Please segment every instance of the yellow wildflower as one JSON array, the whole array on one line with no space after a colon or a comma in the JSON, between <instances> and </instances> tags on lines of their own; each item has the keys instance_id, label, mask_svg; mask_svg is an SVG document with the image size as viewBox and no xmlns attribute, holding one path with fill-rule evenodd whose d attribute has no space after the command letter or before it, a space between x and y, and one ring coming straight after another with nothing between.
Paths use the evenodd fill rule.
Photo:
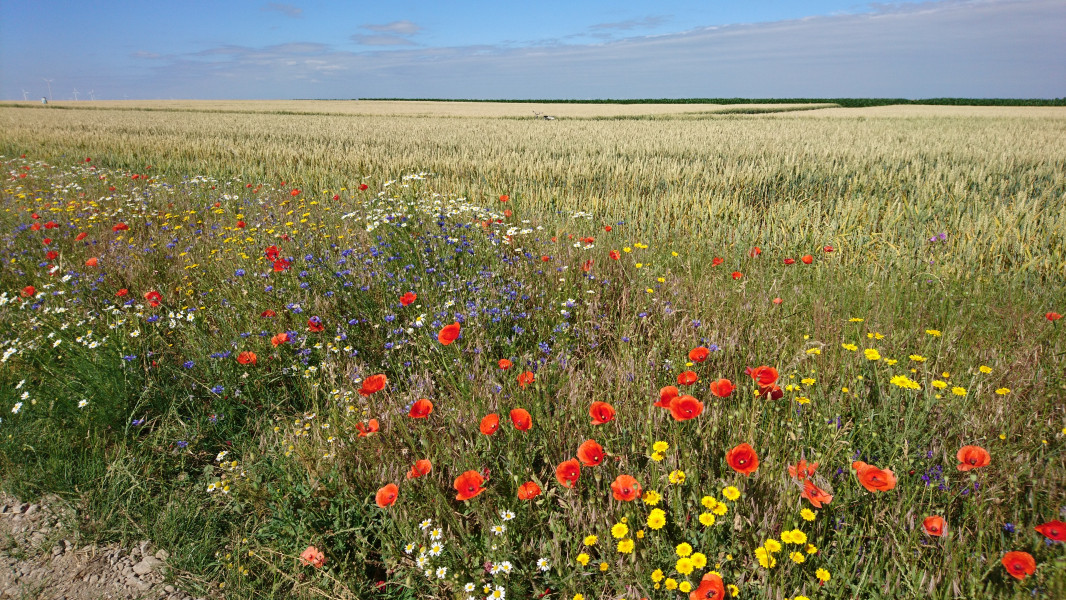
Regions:
<instances>
[{"instance_id":1,"label":"yellow wildflower","mask_svg":"<svg viewBox=\"0 0 1066 600\"><path fill-rule=\"evenodd\" d=\"M665 512L657 508L651 511L647 519L647 526L654 530L660 530L665 524Z\"/></svg>"},{"instance_id":2,"label":"yellow wildflower","mask_svg":"<svg viewBox=\"0 0 1066 600\"><path fill-rule=\"evenodd\" d=\"M661 495L657 492L653 490L648 490L643 494L642 501L651 506L657 505L661 499Z\"/></svg>"},{"instance_id":3,"label":"yellow wildflower","mask_svg":"<svg viewBox=\"0 0 1066 600\"><path fill-rule=\"evenodd\" d=\"M597 544L598 539L596 535L589 535L584 538L583 543L586 546L593 546Z\"/></svg>"},{"instance_id":4,"label":"yellow wildflower","mask_svg":"<svg viewBox=\"0 0 1066 600\"><path fill-rule=\"evenodd\" d=\"M724 488L722 492L727 499L731 501L736 501L740 496L740 492L735 486L729 486Z\"/></svg>"},{"instance_id":5,"label":"yellow wildflower","mask_svg":"<svg viewBox=\"0 0 1066 600\"><path fill-rule=\"evenodd\" d=\"M580 553L576 558L577 562L583 566L587 566L590 559L589 555L585 553Z\"/></svg>"},{"instance_id":6,"label":"yellow wildflower","mask_svg":"<svg viewBox=\"0 0 1066 600\"><path fill-rule=\"evenodd\" d=\"M713 513L706 512L699 514L699 520L701 524L707 527L714 525L715 521L715 516Z\"/></svg>"},{"instance_id":7,"label":"yellow wildflower","mask_svg":"<svg viewBox=\"0 0 1066 600\"><path fill-rule=\"evenodd\" d=\"M611 533L614 538L619 539L624 538L628 534L629 530L628 526L624 523L617 523L611 528Z\"/></svg>"},{"instance_id":8,"label":"yellow wildflower","mask_svg":"<svg viewBox=\"0 0 1066 600\"><path fill-rule=\"evenodd\" d=\"M692 546L690 544L683 542L676 547L676 554L680 557L687 557L692 554L693 550Z\"/></svg>"},{"instance_id":9,"label":"yellow wildflower","mask_svg":"<svg viewBox=\"0 0 1066 600\"><path fill-rule=\"evenodd\" d=\"M653 445L653 451L660 453L665 452L669 447L668 443L664 441L656 441Z\"/></svg>"}]
</instances>

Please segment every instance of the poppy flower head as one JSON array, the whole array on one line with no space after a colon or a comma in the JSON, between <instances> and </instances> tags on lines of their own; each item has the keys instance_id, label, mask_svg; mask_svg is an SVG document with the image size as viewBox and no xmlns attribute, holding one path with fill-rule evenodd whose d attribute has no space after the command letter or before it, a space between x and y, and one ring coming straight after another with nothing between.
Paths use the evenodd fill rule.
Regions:
<instances>
[{"instance_id":1,"label":"poppy flower head","mask_svg":"<svg viewBox=\"0 0 1066 600\"><path fill-rule=\"evenodd\" d=\"M827 245L823 247L823 251L826 253L830 253L834 251L834 247L831 245Z\"/></svg>"},{"instance_id":2,"label":"poppy flower head","mask_svg":"<svg viewBox=\"0 0 1066 600\"><path fill-rule=\"evenodd\" d=\"M510 418L516 429L520 431L526 431L530 429L532 424L532 421L530 413L524 409L520 408L516 408L511 410L509 414Z\"/></svg>"},{"instance_id":3,"label":"poppy flower head","mask_svg":"<svg viewBox=\"0 0 1066 600\"><path fill-rule=\"evenodd\" d=\"M367 184L363 183L362 183L358 186L360 191L364 191L368 189L369 186Z\"/></svg>"},{"instance_id":4,"label":"poppy flower head","mask_svg":"<svg viewBox=\"0 0 1066 600\"><path fill-rule=\"evenodd\" d=\"M120 222L115 225L112 227L113 232L124 231L129 230L129 226L122 222Z\"/></svg>"},{"instance_id":5,"label":"poppy flower head","mask_svg":"<svg viewBox=\"0 0 1066 600\"><path fill-rule=\"evenodd\" d=\"M801 259L801 261L805 264L809 265L813 263L813 256L809 254L808 255L804 255Z\"/></svg>"},{"instance_id":6,"label":"poppy flower head","mask_svg":"<svg viewBox=\"0 0 1066 600\"><path fill-rule=\"evenodd\" d=\"M479 428L481 433L485 435L493 435L498 430L500 421L498 415L494 413L487 415L481 420Z\"/></svg>"},{"instance_id":7,"label":"poppy flower head","mask_svg":"<svg viewBox=\"0 0 1066 600\"><path fill-rule=\"evenodd\" d=\"M716 572L707 572L702 578L698 587L689 593L689 600L723 600L726 596L726 592L723 580Z\"/></svg>"},{"instance_id":8,"label":"poppy flower head","mask_svg":"<svg viewBox=\"0 0 1066 600\"><path fill-rule=\"evenodd\" d=\"M832 502L833 496L815 485L810 479L804 479L804 488L801 494L801 498L807 499L814 508L819 508Z\"/></svg>"},{"instance_id":9,"label":"poppy flower head","mask_svg":"<svg viewBox=\"0 0 1066 600\"><path fill-rule=\"evenodd\" d=\"M98 266L99 261L97 257L92 257L85 261L85 265L89 267L94 267Z\"/></svg>"},{"instance_id":10,"label":"poppy flower head","mask_svg":"<svg viewBox=\"0 0 1066 600\"><path fill-rule=\"evenodd\" d=\"M754 246L749 252L749 256L751 257L755 257L761 254L762 252L761 248L758 247L758 246Z\"/></svg>"},{"instance_id":11,"label":"poppy flower head","mask_svg":"<svg viewBox=\"0 0 1066 600\"><path fill-rule=\"evenodd\" d=\"M923 521L923 528L926 534L936 537L940 537L944 535L945 529L945 520L940 516L934 516L927 516Z\"/></svg>"},{"instance_id":12,"label":"poppy flower head","mask_svg":"<svg viewBox=\"0 0 1066 600\"><path fill-rule=\"evenodd\" d=\"M75 241L80 241L87 237L87 232L81 232L75 237Z\"/></svg>"},{"instance_id":13,"label":"poppy flower head","mask_svg":"<svg viewBox=\"0 0 1066 600\"><path fill-rule=\"evenodd\" d=\"M733 280L738 280L742 278L743 277L742 273L738 271L734 271L731 275Z\"/></svg>"},{"instance_id":14,"label":"poppy flower head","mask_svg":"<svg viewBox=\"0 0 1066 600\"><path fill-rule=\"evenodd\" d=\"M728 379L724 378L714 381L710 384L710 390L713 395L720 398L725 398L731 395L735 388L732 382Z\"/></svg>"},{"instance_id":15,"label":"poppy flower head","mask_svg":"<svg viewBox=\"0 0 1066 600\"><path fill-rule=\"evenodd\" d=\"M861 461L854 461L852 466L861 485L869 491L874 492L885 492L894 489L897 481L896 477L892 471L887 469L881 469Z\"/></svg>"},{"instance_id":16,"label":"poppy flower head","mask_svg":"<svg viewBox=\"0 0 1066 600\"><path fill-rule=\"evenodd\" d=\"M577 457L581 462L583 466L588 467L597 466L601 464L604 458L604 452L602 446L593 440L587 440L580 445L577 452Z\"/></svg>"},{"instance_id":17,"label":"poppy flower head","mask_svg":"<svg viewBox=\"0 0 1066 600\"><path fill-rule=\"evenodd\" d=\"M747 443L743 443L726 452L726 457L727 464L733 469L739 473L749 476L758 469L759 461L756 453L752 447Z\"/></svg>"},{"instance_id":18,"label":"poppy flower head","mask_svg":"<svg viewBox=\"0 0 1066 600\"><path fill-rule=\"evenodd\" d=\"M406 292L400 299L401 305L405 307L415 302L417 298L417 295L411 292Z\"/></svg>"},{"instance_id":19,"label":"poppy flower head","mask_svg":"<svg viewBox=\"0 0 1066 600\"><path fill-rule=\"evenodd\" d=\"M528 385L535 381L535 375L531 371L527 371L522 373L517 376L517 381L521 388L523 389Z\"/></svg>"},{"instance_id":20,"label":"poppy flower head","mask_svg":"<svg viewBox=\"0 0 1066 600\"><path fill-rule=\"evenodd\" d=\"M129 293L128 289L124 288L120 288L116 293L116 297L125 297Z\"/></svg>"},{"instance_id":21,"label":"poppy flower head","mask_svg":"<svg viewBox=\"0 0 1066 600\"><path fill-rule=\"evenodd\" d=\"M324 330L324 326L320 318L316 316L312 316L307 322L308 328L311 332L321 332Z\"/></svg>"},{"instance_id":22,"label":"poppy flower head","mask_svg":"<svg viewBox=\"0 0 1066 600\"><path fill-rule=\"evenodd\" d=\"M445 326L438 332L438 342L446 346L454 342L460 336L461 325L457 322Z\"/></svg>"},{"instance_id":23,"label":"poppy flower head","mask_svg":"<svg viewBox=\"0 0 1066 600\"><path fill-rule=\"evenodd\" d=\"M505 194L506 195L500 195L499 197L499 201L502 202L506 202L509 200L509 196Z\"/></svg>"},{"instance_id":24,"label":"poppy flower head","mask_svg":"<svg viewBox=\"0 0 1066 600\"><path fill-rule=\"evenodd\" d=\"M708 348L701 346L693 349L688 353L688 357L691 361L695 362L700 363L704 362L708 357L710 352Z\"/></svg>"},{"instance_id":25,"label":"poppy flower head","mask_svg":"<svg viewBox=\"0 0 1066 600\"><path fill-rule=\"evenodd\" d=\"M503 358L498 361L498 367L502 370L507 370L511 368L514 364L509 359Z\"/></svg>"},{"instance_id":26,"label":"poppy flower head","mask_svg":"<svg viewBox=\"0 0 1066 600\"><path fill-rule=\"evenodd\" d=\"M718 266L724 263L724 259L719 257L714 257L712 260L712 266Z\"/></svg>"},{"instance_id":27,"label":"poppy flower head","mask_svg":"<svg viewBox=\"0 0 1066 600\"><path fill-rule=\"evenodd\" d=\"M470 470L463 473L456 479L453 485L457 492L456 500L465 501L473 498L486 490L482 486L485 480L483 476L477 471Z\"/></svg>"},{"instance_id":28,"label":"poppy flower head","mask_svg":"<svg viewBox=\"0 0 1066 600\"><path fill-rule=\"evenodd\" d=\"M51 250L47 252L46 257L49 260L54 260L58 258L59 254L56 250Z\"/></svg>"},{"instance_id":29,"label":"poppy flower head","mask_svg":"<svg viewBox=\"0 0 1066 600\"><path fill-rule=\"evenodd\" d=\"M678 385L682 385L686 386L695 384L698 380L698 376L694 371L686 370L678 375L677 379Z\"/></svg>"},{"instance_id":30,"label":"poppy flower head","mask_svg":"<svg viewBox=\"0 0 1066 600\"><path fill-rule=\"evenodd\" d=\"M517 495L520 500L531 500L536 497L541 493L541 488L534 482L530 481L522 484L518 489Z\"/></svg>"},{"instance_id":31,"label":"poppy flower head","mask_svg":"<svg viewBox=\"0 0 1066 600\"><path fill-rule=\"evenodd\" d=\"M276 312L274 310L268 309L264 311L260 314L261 319L262 318L272 318L276 316Z\"/></svg>"},{"instance_id":32,"label":"poppy flower head","mask_svg":"<svg viewBox=\"0 0 1066 600\"><path fill-rule=\"evenodd\" d=\"M272 267L274 272L282 272L288 269L291 264L289 260L283 259L279 259L274 261Z\"/></svg>"},{"instance_id":33,"label":"poppy flower head","mask_svg":"<svg viewBox=\"0 0 1066 600\"><path fill-rule=\"evenodd\" d=\"M276 245L272 245L264 249L265 255L269 260L274 261L278 260L280 256L280 249Z\"/></svg>"},{"instance_id":34,"label":"poppy flower head","mask_svg":"<svg viewBox=\"0 0 1066 600\"><path fill-rule=\"evenodd\" d=\"M244 351L239 353L237 357L237 361L242 365L246 365L250 364L254 366L257 364L257 356L254 352L248 351Z\"/></svg>"},{"instance_id":35,"label":"poppy flower head","mask_svg":"<svg viewBox=\"0 0 1066 600\"><path fill-rule=\"evenodd\" d=\"M606 225L604 228L605 232L611 232L612 230L612 226L610 225Z\"/></svg>"},{"instance_id":36,"label":"poppy flower head","mask_svg":"<svg viewBox=\"0 0 1066 600\"><path fill-rule=\"evenodd\" d=\"M236 228L242 229L246 227L246 223L242 220L238 220L236 224Z\"/></svg>"},{"instance_id":37,"label":"poppy flower head","mask_svg":"<svg viewBox=\"0 0 1066 600\"><path fill-rule=\"evenodd\" d=\"M36 289L33 285L28 285L21 290L20 295L24 298L33 297L36 293Z\"/></svg>"},{"instance_id":38,"label":"poppy flower head","mask_svg":"<svg viewBox=\"0 0 1066 600\"><path fill-rule=\"evenodd\" d=\"M1056 312L1048 312L1045 316L1047 320L1053 322L1062 319L1062 315Z\"/></svg>"},{"instance_id":39,"label":"poppy flower head","mask_svg":"<svg viewBox=\"0 0 1066 600\"><path fill-rule=\"evenodd\" d=\"M433 412L433 405L431 401L427 399L420 399L413 403L409 411L409 416L413 418L426 418Z\"/></svg>"},{"instance_id":40,"label":"poppy flower head","mask_svg":"<svg viewBox=\"0 0 1066 600\"><path fill-rule=\"evenodd\" d=\"M157 291L153 290L145 293L143 297L148 303L152 307L158 307L161 303L162 299L162 295Z\"/></svg>"},{"instance_id":41,"label":"poppy flower head","mask_svg":"<svg viewBox=\"0 0 1066 600\"><path fill-rule=\"evenodd\" d=\"M1036 564L1034 558L1028 552L1013 551L1005 554L1002 559L1002 563L1010 575L1019 580L1024 580L1026 577L1035 573Z\"/></svg>"},{"instance_id":42,"label":"poppy flower head","mask_svg":"<svg viewBox=\"0 0 1066 600\"><path fill-rule=\"evenodd\" d=\"M620 259L620 253L616 250L611 250L609 253L609 258L616 261Z\"/></svg>"},{"instance_id":43,"label":"poppy flower head","mask_svg":"<svg viewBox=\"0 0 1066 600\"><path fill-rule=\"evenodd\" d=\"M703 412L704 404L691 395L683 395L671 401L669 408L672 417L677 421L684 421L696 418Z\"/></svg>"},{"instance_id":44,"label":"poppy flower head","mask_svg":"<svg viewBox=\"0 0 1066 600\"><path fill-rule=\"evenodd\" d=\"M310 546L300 554L300 560L303 565L309 565L320 569L326 563L326 559L324 553L320 551L314 546Z\"/></svg>"},{"instance_id":45,"label":"poppy flower head","mask_svg":"<svg viewBox=\"0 0 1066 600\"><path fill-rule=\"evenodd\" d=\"M283 332L272 336L271 341L272 345L276 348L281 345L287 343L289 340L289 335L285 332Z\"/></svg>"},{"instance_id":46,"label":"poppy flower head","mask_svg":"<svg viewBox=\"0 0 1066 600\"><path fill-rule=\"evenodd\" d=\"M642 489L636 479L629 475L620 475L611 483L612 495L616 500L629 502L635 500L641 496Z\"/></svg>"},{"instance_id":47,"label":"poppy flower head","mask_svg":"<svg viewBox=\"0 0 1066 600\"><path fill-rule=\"evenodd\" d=\"M384 389L387 384L387 376L384 374L376 374L365 378L362 382L361 388L357 391L360 395L366 397Z\"/></svg>"},{"instance_id":48,"label":"poppy flower head","mask_svg":"<svg viewBox=\"0 0 1066 600\"><path fill-rule=\"evenodd\" d=\"M808 463L806 460L801 460L795 465L790 465L787 467L789 475L795 479L803 480L814 475L818 467L819 463L815 462Z\"/></svg>"},{"instance_id":49,"label":"poppy flower head","mask_svg":"<svg viewBox=\"0 0 1066 600\"><path fill-rule=\"evenodd\" d=\"M749 367L744 371L760 386L768 386L773 384L777 381L779 376L778 372L775 368L763 365L753 369Z\"/></svg>"},{"instance_id":50,"label":"poppy flower head","mask_svg":"<svg viewBox=\"0 0 1066 600\"><path fill-rule=\"evenodd\" d=\"M615 418L615 409L608 403L600 401L592 403L589 411L593 425L600 425L609 422Z\"/></svg>"},{"instance_id":51,"label":"poppy flower head","mask_svg":"<svg viewBox=\"0 0 1066 600\"><path fill-rule=\"evenodd\" d=\"M1034 529L1042 535L1053 541L1060 542L1066 541L1066 523L1057 520L1053 520L1035 527Z\"/></svg>"},{"instance_id":52,"label":"poppy flower head","mask_svg":"<svg viewBox=\"0 0 1066 600\"><path fill-rule=\"evenodd\" d=\"M375 496L375 503L381 508L386 508L394 503L398 496L398 487L394 484L391 483L384 486L378 490Z\"/></svg>"},{"instance_id":53,"label":"poppy flower head","mask_svg":"<svg viewBox=\"0 0 1066 600\"><path fill-rule=\"evenodd\" d=\"M377 419L370 419L367 424L359 423L355 426L358 432L358 437L367 437L372 433L376 433L381 429Z\"/></svg>"},{"instance_id":54,"label":"poppy flower head","mask_svg":"<svg viewBox=\"0 0 1066 600\"><path fill-rule=\"evenodd\" d=\"M577 482L580 475L580 466L578 460L574 459L570 459L559 464L556 469L556 479L563 487L571 488Z\"/></svg>"},{"instance_id":55,"label":"poppy flower head","mask_svg":"<svg viewBox=\"0 0 1066 600\"><path fill-rule=\"evenodd\" d=\"M785 258L783 262L784 262L785 265L791 265L796 263L795 259L791 258Z\"/></svg>"},{"instance_id":56,"label":"poppy flower head","mask_svg":"<svg viewBox=\"0 0 1066 600\"><path fill-rule=\"evenodd\" d=\"M776 385L759 385L759 395L771 400L777 400L783 397L783 389Z\"/></svg>"},{"instance_id":57,"label":"poppy flower head","mask_svg":"<svg viewBox=\"0 0 1066 600\"><path fill-rule=\"evenodd\" d=\"M680 395L677 387L673 386L667 386L660 389L658 401L654 403L654 406L669 409L672 401Z\"/></svg>"},{"instance_id":58,"label":"poppy flower head","mask_svg":"<svg viewBox=\"0 0 1066 600\"><path fill-rule=\"evenodd\" d=\"M418 478L427 474L431 471L432 467L431 461L425 459L421 459L416 461L407 474L407 478L410 479Z\"/></svg>"},{"instance_id":59,"label":"poppy flower head","mask_svg":"<svg viewBox=\"0 0 1066 600\"><path fill-rule=\"evenodd\" d=\"M590 259L584 262L582 266L582 270L587 273L591 271L594 261L593 259Z\"/></svg>"},{"instance_id":60,"label":"poppy flower head","mask_svg":"<svg viewBox=\"0 0 1066 600\"><path fill-rule=\"evenodd\" d=\"M964 446L958 451L957 456L959 463L956 468L960 471L968 471L986 466L990 463L990 456L987 450L978 446Z\"/></svg>"}]
</instances>

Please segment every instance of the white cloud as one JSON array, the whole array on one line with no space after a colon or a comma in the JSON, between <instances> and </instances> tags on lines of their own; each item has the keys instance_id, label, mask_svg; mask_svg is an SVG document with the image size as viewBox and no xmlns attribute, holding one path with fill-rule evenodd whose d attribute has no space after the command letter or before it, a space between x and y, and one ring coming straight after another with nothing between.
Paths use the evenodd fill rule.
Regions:
<instances>
[{"instance_id":1,"label":"white cloud","mask_svg":"<svg viewBox=\"0 0 1066 600\"><path fill-rule=\"evenodd\" d=\"M303 9L292 5L272 2L261 7L261 11L268 12L277 12L291 18L300 18L302 15Z\"/></svg>"},{"instance_id":2,"label":"white cloud","mask_svg":"<svg viewBox=\"0 0 1066 600\"><path fill-rule=\"evenodd\" d=\"M422 30L422 27L408 20L401 20L383 24L363 24L361 28L380 33L384 33L407 36L416 34Z\"/></svg>"}]
</instances>

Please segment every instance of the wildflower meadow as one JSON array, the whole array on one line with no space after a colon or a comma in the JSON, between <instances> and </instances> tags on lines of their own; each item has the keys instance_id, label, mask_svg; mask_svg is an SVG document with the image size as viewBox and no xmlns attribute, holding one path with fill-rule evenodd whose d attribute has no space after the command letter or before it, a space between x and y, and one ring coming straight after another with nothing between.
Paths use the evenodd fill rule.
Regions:
<instances>
[{"instance_id":1,"label":"wildflower meadow","mask_svg":"<svg viewBox=\"0 0 1066 600\"><path fill-rule=\"evenodd\" d=\"M432 151L382 159L340 135L330 147L327 116L130 113L129 142L77 133L73 121L102 111L4 107L0 234L0 469L3 487L25 497L55 492L79 508L84 534L109 539L150 539L169 551L181 583L216 598L566 599L1066 598L1066 261L1066 181L1061 118L988 118L969 127L1000 146L952 145L967 127L953 118L863 120L752 115L669 121L517 118L335 117L338 127L377 127L370 149L421 144ZM224 153L225 135L151 145L161 118L179 131L224 118L315 129L305 154L347 153L330 164L286 162L285 140ZM447 167L447 145L472 146L480 134L501 149L489 170ZM737 153L700 154L701 138L723 133ZM820 148L785 172L768 167L812 142ZM24 117L70 128L65 138L17 124ZM684 133L627 146L657 123ZM863 153L868 127L884 135L885 149ZM533 132L506 155L507 133ZM1036 149L1035 130L1060 132Z\"/></svg>"}]
</instances>

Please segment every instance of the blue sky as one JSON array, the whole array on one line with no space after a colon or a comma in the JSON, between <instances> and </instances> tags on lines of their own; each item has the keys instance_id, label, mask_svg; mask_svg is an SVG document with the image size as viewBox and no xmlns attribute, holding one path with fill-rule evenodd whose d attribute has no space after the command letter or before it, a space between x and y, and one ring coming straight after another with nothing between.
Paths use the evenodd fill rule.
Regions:
<instances>
[{"instance_id":1,"label":"blue sky","mask_svg":"<svg viewBox=\"0 0 1066 600\"><path fill-rule=\"evenodd\" d=\"M100 2L87 1L0 2L0 99L40 98L48 93L45 79L50 79L53 100L87 98L90 90L97 99L148 98L328 98L391 97L504 98L763 97L1066 97L1066 3L1062 0L946 0L867 3L832 0L660 1L541 0L534 3L461 1L328 2L295 0L289 3L240 1Z\"/></svg>"}]
</instances>

